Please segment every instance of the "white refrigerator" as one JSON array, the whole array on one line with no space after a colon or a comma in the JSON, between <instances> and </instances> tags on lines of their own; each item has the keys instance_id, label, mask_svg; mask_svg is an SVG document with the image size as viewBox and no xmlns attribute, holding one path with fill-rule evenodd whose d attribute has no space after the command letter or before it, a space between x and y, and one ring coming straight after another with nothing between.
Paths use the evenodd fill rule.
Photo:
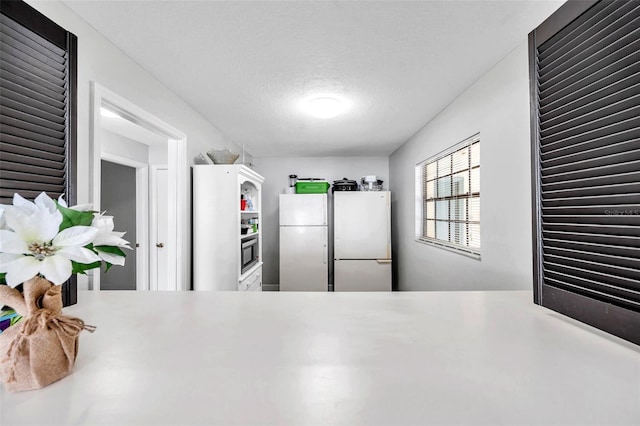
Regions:
<instances>
[{"instance_id":1,"label":"white refrigerator","mask_svg":"<svg viewBox=\"0 0 640 426\"><path fill-rule=\"evenodd\" d=\"M280 291L328 291L328 231L327 194L281 194L279 199L280 287Z\"/></svg>"},{"instance_id":2,"label":"white refrigerator","mask_svg":"<svg viewBox=\"0 0 640 426\"><path fill-rule=\"evenodd\" d=\"M392 291L391 270L392 263L391 248L391 222L390 191L346 191L333 193L334 203L334 291Z\"/></svg>"}]
</instances>

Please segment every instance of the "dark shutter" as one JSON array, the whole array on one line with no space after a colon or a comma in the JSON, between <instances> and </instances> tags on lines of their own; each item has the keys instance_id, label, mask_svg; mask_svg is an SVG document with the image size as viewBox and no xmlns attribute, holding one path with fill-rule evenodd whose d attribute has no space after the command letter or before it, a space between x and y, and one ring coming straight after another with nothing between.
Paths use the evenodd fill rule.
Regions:
<instances>
[{"instance_id":1,"label":"dark shutter","mask_svg":"<svg viewBox=\"0 0 640 426\"><path fill-rule=\"evenodd\" d=\"M54 199L63 194L70 204L76 204L75 178L76 172L76 110L77 38L22 1L1 1L0 7L0 204L11 204L14 192L32 200L43 190ZM63 297L66 304L76 303L75 277L63 287Z\"/></svg>"},{"instance_id":2,"label":"dark shutter","mask_svg":"<svg viewBox=\"0 0 640 426\"><path fill-rule=\"evenodd\" d=\"M535 302L629 340L640 345L640 1L603 1L596 2L568 2L529 36L532 104L532 155L533 167Z\"/></svg>"}]
</instances>

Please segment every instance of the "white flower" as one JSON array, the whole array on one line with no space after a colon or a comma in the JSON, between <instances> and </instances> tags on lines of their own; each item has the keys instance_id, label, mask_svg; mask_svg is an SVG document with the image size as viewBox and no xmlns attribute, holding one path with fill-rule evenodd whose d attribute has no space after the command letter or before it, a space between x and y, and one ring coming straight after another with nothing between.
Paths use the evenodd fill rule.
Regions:
<instances>
[{"instance_id":1,"label":"white flower","mask_svg":"<svg viewBox=\"0 0 640 426\"><path fill-rule=\"evenodd\" d=\"M63 219L54 202L44 192L36 198L34 204L15 194L12 206L4 206L2 215L6 226L0 230L0 272L6 272L5 281L13 287L39 274L55 284L61 284L72 275L72 261L87 264L100 261L99 257L84 246L92 242L98 233L98 228L86 226L73 226L58 232Z\"/></svg>"},{"instance_id":2,"label":"white flower","mask_svg":"<svg viewBox=\"0 0 640 426\"><path fill-rule=\"evenodd\" d=\"M28 243L34 242L38 240L50 241L56 236L63 218L61 214L57 209L54 203L46 194L42 193L35 199L35 203L26 200L16 193L13 199L13 206L5 206L4 215L6 226L4 229L11 229L19 235L21 239ZM0 249L0 252L5 252L5 250Z\"/></svg>"},{"instance_id":3,"label":"white flower","mask_svg":"<svg viewBox=\"0 0 640 426\"><path fill-rule=\"evenodd\" d=\"M5 205L0 205L0 230L3 229L7 229L6 221L5 217L4 212L7 206Z\"/></svg>"},{"instance_id":4,"label":"white flower","mask_svg":"<svg viewBox=\"0 0 640 426\"><path fill-rule=\"evenodd\" d=\"M63 207L78 211L91 211L93 207L92 204L85 204L77 205L69 207L63 197L64 194L58 198L58 203Z\"/></svg>"},{"instance_id":5,"label":"white flower","mask_svg":"<svg viewBox=\"0 0 640 426\"><path fill-rule=\"evenodd\" d=\"M94 248L100 258L105 261L114 265L124 265L125 257L121 256L101 250L100 246L111 246L130 249L129 242L122 238L125 234L125 232L117 232L113 231L114 227L113 217L100 214L94 217L92 224L92 226L98 229L98 233L93 242Z\"/></svg>"}]
</instances>

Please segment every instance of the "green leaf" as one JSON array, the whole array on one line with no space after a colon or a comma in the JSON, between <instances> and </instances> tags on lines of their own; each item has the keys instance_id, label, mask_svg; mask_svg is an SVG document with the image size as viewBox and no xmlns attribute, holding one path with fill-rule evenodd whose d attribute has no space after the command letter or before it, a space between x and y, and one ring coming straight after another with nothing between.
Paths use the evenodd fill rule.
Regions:
<instances>
[{"instance_id":1,"label":"green leaf","mask_svg":"<svg viewBox=\"0 0 640 426\"><path fill-rule=\"evenodd\" d=\"M126 257L125 253L118 247L116 246L94 246L93 249L98 249L104 252L117 255L124 257Z\"/></svg>"},{"instance_id":2,"label":"green leaf","mask_svg":"<svg viewBox=\"0 0 640 426\"><path fill-rule=\"evenodd\" d=\"M6 278L5 280L6 273L0 273L0 285L6 285Z\"/></svg>"},{"instance_id":3,"label":"green leaf","mask_svg":"<svg viewBox=\"0 0 640 426\"><path fill-rule=\"evenodd\" d=\"M93 221L94 216L94 212L88 211L79 211L67 208L60 205L56 200L57 209L61 212L63 219L62 223L60 224L59 231L69 228L73 226L90 226Z\"/></svg>"},{"instance_id":4,"label":"green leaf","mask_svg":"<svg viewBox=\"0 0 640 426\"><path fill-rule=\"evenodd\" d=\"M72 273L75 274L81 274L86 275L86 271L91 269L98 268L100 267L102 262L101 261L97 261L89 264L83 264L72 261Z\"/></svg>"},{"instance_id":5,"label":"green leaf","mask_svg":"<svg viewBox=\"0 0 640 426\"><path fill-rule=\"evenodd\" d=\"M113 265L110 263L105 261L105 272L106 274Z\"/></svg>"}]
</instances>

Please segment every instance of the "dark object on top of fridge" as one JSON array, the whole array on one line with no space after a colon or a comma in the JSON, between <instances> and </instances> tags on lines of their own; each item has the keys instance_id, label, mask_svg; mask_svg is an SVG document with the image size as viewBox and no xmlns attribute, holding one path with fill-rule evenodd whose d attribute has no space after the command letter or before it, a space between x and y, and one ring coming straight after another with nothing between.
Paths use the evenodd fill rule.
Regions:
<instances>
[{"instance_id":1,"label":"dark object on top of fridge","mask_svg":"<svg viewBox=\"0 0 640 426\"><path fill-rule=\"evenodd\" d=\"M357 191L358 189L358 185L357 181L354 180L350 180L345 177L343 179L339 180L334 180L332 191L334 192L337 191Z\"/></svg>"}]
</instances>

